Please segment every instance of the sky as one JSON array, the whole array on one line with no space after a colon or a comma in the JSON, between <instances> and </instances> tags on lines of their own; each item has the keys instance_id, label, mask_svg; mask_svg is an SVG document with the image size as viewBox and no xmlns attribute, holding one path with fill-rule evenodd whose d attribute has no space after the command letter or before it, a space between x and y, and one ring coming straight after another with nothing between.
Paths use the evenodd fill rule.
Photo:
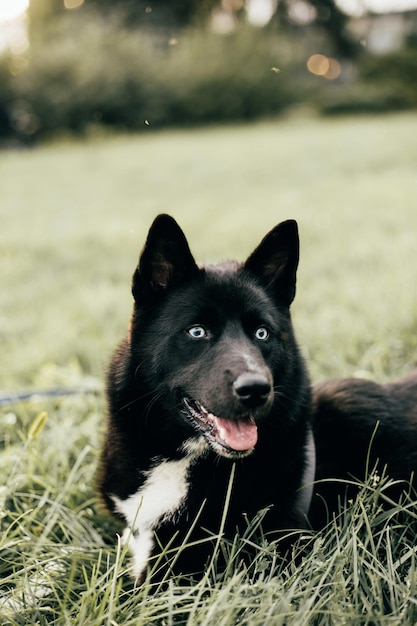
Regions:
<instances>
[{"instance_id":1,"label":"sky","mask_svg":"<svg viewBox=\"0 0 417 626\"><path fill-rule=\"evenodd\" d=\"M22 14L26 9L30 0L0 0L0 21L7 21L15 18Z\"/></svg>"},{"instance_id":2,"label":"sky","mask_svg":"<svg viewBox=\"0 0 417 626\"><path fill-rule=\"evenodd\" d=\"M337 0L338 5L348 13L362 13L361 9L371 10L376 12L399 11L409 9L417 9L417 0Z\"/></svg>"},{"instance_id":3,"label":"sky","mask_svg":"<svg viewBox=\"0 0 417 626\"><path fill-rule=\"evenodd\" d=\"M417 8L417 0L337 0L339 6L347 12L352 13L360 13L362 8L378 12L391 11L399 11L405 9ZM4 22L15 18L24 13L30 0L0 0L0 22ZM258 0L259 4L264 0Z\"/></svg>"}]
</instances>

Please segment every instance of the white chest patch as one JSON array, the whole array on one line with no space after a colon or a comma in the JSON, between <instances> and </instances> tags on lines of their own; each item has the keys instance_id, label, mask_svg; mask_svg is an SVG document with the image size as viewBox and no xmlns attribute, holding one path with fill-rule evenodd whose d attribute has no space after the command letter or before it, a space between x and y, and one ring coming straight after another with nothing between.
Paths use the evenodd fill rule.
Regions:
<instances>
[{"instance_id":1,"label":"white chest patch","mask_svg":"<svg viewBox=\"0 0 417 626\"><path fill-rule=\"evenodd\" d=\"M191 464L200 454L194 452L177 461L163 460L146 473L146 480L139 490L124 500L112 495L117 511L125 518L128 525L123 536L124 541L128 543L133 556L133 566L135 579L140 579L146 569L154 544L153 530L163 522L172 519L185 502L189 488L188 471Z\"/></svg>"}]
</instances>

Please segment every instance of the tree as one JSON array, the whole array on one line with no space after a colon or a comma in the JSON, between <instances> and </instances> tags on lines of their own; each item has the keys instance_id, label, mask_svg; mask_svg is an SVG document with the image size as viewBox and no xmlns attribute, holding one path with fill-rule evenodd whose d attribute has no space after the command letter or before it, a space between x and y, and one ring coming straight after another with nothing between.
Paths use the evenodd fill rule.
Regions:
<instances>
[{"instance_id":1,"label":"tree","mask_svg":"<svg viewBox=\"0 0 417 626\"><path fill-rule=\"evenodd\" d=\"M29 23L29 30L30 38L33 42L33 38L37 36L41 36L44 25L51 19L64 12L65 8L63 0L30 0L28 11Z\"/></svg>"},{"instance_id":2,"label":"tree","mask_svg":"<svg viewBox=\"0 0 417 626\"><path fill-rule=\"evenodd\" d=\"M275 16L275 21L282 25L283 23L288 25L295 24L291 16L296 5L302 4L312 9L313 23L325 30L336 51L339 56L347 58L353 58L357 56L360 50L359 44L350 37L346 27L349 18L337 5L335 0L278 0Z\"/></svg>"},{"instance_id":3,"label":"tree","mask_svg":"<svg viewBox=\"0 0 417 626\"><path fill-rule=\"evenodd\" d=\"M221 0L86 0L87 5L94 5L101 10L120 10L124 12L128 18L133 19L134 22L143 24L173 26L182 27L197 23L203 23L207 21L216 5L220 4Z\"/></svg>"},{"instance_id":4,"label":"tree","mask_svg":"<svg viewBox=\"0 0 417 626\"><path fill-rule=\"evenodd\" d=\"M125 24L134 27L140 26L151 29L179 29L192 25L203 26L208 22L215 8L227 5L230 11L234 11L236 15L243 15L246 0L231 0L227 2L220 0L81 0L78 4L71 0L30 0L29 14L31 27L31 36L35 32L50 18L57 16L71 6L78 6L77 11L93 8L105 15L118 12L124 18ZM292 16L297 6L311 7L314 23L325 30L337 53L343 57L352 58L356 56L360 47L349 35L346 28L348 17L337 5L335 0L277 0L276 10L272 22L289 27L294 27Z\"/></svg>"}]
</instances>

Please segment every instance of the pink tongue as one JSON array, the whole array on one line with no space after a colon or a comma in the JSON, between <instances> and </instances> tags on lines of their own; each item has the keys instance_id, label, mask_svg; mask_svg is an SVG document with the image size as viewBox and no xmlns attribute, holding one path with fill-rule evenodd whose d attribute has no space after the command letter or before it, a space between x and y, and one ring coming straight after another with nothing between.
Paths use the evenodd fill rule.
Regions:
<instances>
[{"instance_id":1,"label":"pink tongue","mask_svg":"<svg viewBox=\"0 0 417 626\"><path fill-rule=\"evenodd\" d=\"M251 449L256 445L258 437L257 428L255 422L251 420L237 421L215 417L214 418L214 422L217 428L219 434L219 438L230 448L236 451L243 451Z\"/></svg>"}]
</instances>

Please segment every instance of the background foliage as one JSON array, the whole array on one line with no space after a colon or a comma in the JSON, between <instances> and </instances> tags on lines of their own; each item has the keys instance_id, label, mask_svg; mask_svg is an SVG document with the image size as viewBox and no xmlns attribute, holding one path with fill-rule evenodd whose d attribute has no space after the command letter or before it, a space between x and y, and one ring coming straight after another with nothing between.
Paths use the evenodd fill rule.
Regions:
<instances>
[{"instance_id":1,"label":"background foliage","mask_svg":"<svg viewBox=\"0 0 417 626\"><path fill-rule=\"evenodd\" d=\"M279 3L276 15L263 28L250 26L243 8L230 12L235 26L228 32L217 33L210 25L210 17L220 2L194 3L96 2L89 0L78 10L65 10L62 0L32 0L30 7L30 45L26 52L5 52L0 58L0 136L26 143L67 132L86 134L99 125L113 128L138 131L151 124L157 128L190 126L268 118L279 115L297 105L308 106L324 114L367 112L414 109L417 102L415 42L411 38L404 49L388 55L374 56L361 47L346 28L347 18L331 0L308 0L315 19L306 25L295 22L292 16L294 0ZM307 58L318 52L339 59L343 72L335 81L312 75L306 67Z\"/></svg>"},{"instance_id":2,"label":"background foliage","mask_svg":"<svg viewBox=\"0 0 417 626\"><path fill-rule=\"evenodd\" d=\"M61 22L59 30L54 27L47 46L41 45L32 53L30 70L21 75L16 83L20 102L26 103L33 123L38 127L33 134L49 134L65 129L80 132L99 124L133 130L143 129L146 122L160 128L167 125L191 125L199 123L246 120L265 115L277 114L295 98L295 89L286 76L274 73L271 69L281 57L280 48L269 39L262 38L259 32L249 29L221 37L209 32L203 35L194 30L180 40L162 44L155 36L126 29L113 22L96 18Z\"/></svg>"}]
</instances>

